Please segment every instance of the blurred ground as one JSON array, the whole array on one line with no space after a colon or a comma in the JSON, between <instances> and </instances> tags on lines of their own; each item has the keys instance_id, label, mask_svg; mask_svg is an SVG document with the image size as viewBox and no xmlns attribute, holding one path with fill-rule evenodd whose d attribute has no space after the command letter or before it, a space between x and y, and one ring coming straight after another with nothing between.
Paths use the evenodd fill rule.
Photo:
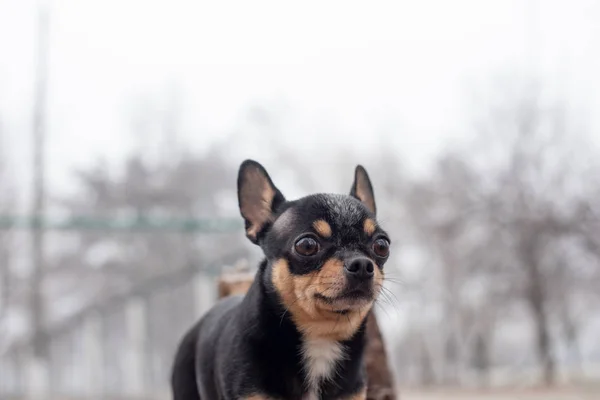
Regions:
<instances>
[{"instance_id":1,"label":"blurred ground","mask_svg":"<svg viewBox=\"0 0 600 400\"><path fill-rule=\"evenodd\" d=\"M594 388L552 389L517 389L495 390L468 390L452 389L420 390L415 389L407 390L401 390L399 400L600 400L600 387L592 387ZM163 400L170 399L170 395L166 394L149 399L145 398L143 400ZM21 398L13 398L9 397L0 399L5 400L26 400ZM76 398L58 398L52 400L80 400ZM105 400L124 400L124 398L110 397Z\"/></svg>"},{"instance_id":2,"label":"blurred ground","mask_svg":"<svg viewBox=\"0 0 600 400\"><path fill-rule=\"evenodd\" d=\"M600 389L555 389L555 390L541 389L515 390L495 391L476 391L442 390L422 391L402 390L400 400L473 400L479 399L486 400L586 400L596 400L600 399Z\"/></svg>"}]
</instances>

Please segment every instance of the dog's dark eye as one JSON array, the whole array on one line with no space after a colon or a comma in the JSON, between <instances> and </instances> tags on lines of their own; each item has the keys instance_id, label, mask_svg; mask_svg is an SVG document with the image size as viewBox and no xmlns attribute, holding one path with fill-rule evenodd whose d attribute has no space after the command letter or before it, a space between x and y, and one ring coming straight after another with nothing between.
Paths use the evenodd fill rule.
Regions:
<instances>
[{"instance_id":1,"label":"dog's dark eye","mask_svg":"<svg viewBox=\"0 0 600 400\"><path fill-rule=\"evenodd\" d=\"M381 238L376 240L373 244L373 250L377 256L382 257L387 257L389 254L389 242L385 239Z\"/></svg>"},{"instance_id":2,"label":"dog's dark eye","mask_svg":"<svg viewBox=\"0 0 600 400\"><path fill-rule=\"evenodd\" d=\"M314 239L309 237L306 237L299 240L295 243L295 251L299 254L305 256L311 256L315 254L319 251L319 246L318 242Z\"/></svg>"}]
</instances>

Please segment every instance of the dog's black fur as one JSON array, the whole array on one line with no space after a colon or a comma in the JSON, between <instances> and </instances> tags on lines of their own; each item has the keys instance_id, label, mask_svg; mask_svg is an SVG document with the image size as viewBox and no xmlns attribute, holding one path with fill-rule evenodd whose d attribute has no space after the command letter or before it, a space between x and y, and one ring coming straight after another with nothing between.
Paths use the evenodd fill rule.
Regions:
<instances>
[{"instance_id":1,"label":"dog's black fur","mask_svg":"<svg viewBox=\"0 0 600 400\"><path fill-rule=\"evenodd\" d=\"M265 169L258 163L248 160L241 164L238 179L238 194L241 213L244 218L248 238L261 247L265 255L252 285L245 296L232 296L219 301L184 337L177 352L172 377L173 400L262 399L364 399L366 379L363 363L363 353L365 345L365 319L380 290L383 279L383 265L387 259L389 238L375 221L375 203L371 183L364 169L358 165L350 195L315 194L295 201L287 201L271 180ZM323 345L325 354L332 346L341 350L342 356L335 359L331 373L311 379L307 343ZM314 357L320 358L319 350Z\"/></svg>"}]
</instances>

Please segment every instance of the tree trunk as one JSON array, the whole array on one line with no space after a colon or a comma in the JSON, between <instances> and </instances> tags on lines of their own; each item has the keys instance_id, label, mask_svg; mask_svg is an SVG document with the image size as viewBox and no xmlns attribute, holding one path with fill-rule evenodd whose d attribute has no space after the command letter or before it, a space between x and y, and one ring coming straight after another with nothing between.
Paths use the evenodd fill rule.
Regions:
<instances>
[{"instance_id":1,"label":"tree trunk","mask_svg":"<svg viewBox=\"0 0 600 400\"><path fill-rule=\"evenodd\" d=\"M535 325L537 357L540 364L543 370L543 376L545 384L549 386L555 384L556 372L555 361L552 352L552 346L550 334L548 328L548 324L543 302L538 293L542 288L538 288L536 289L532 289L529 298L530 307L532 312ZM533 282L533 286L541 286L537 283Z\"/></svg>"},{"instance_id":2,"label":"tree trunk","mask_svg":"<svg viewBox=\"0 0 600 400\"><path fill-rule=\"evenodd\" d=\"M420 347L419 357L420 377L420 382L423 387L430 387L435 385L435 380L436 380L430 353L424 341L422 341Z\"/></svg>"},{"instance_id":3,"label":"tree trunk","mask_svg":"<svg viewBox=\"0 0 600 400\"><path fill-rule=\"evenodd\" d=\"M540 272L539 260L540 240L540 233L536 228L526 229L527 234L521 239L520 253L527 276L528 281L527 283L525 297L531 311L533 320L535 325L536 349L538 361L543 371L543 379L545 384L549 386L555 384L556 372L555 361L552 352L552 346L545 307L547 301L543 278Z\"/></svg>"},{"instance_id":4,"label":"tree trunk","mask_svg":"<svg viewBox=\"0 0 600 400\"><path fill-rule=\"evenodd\" d=\"M488 386L489 382L489 370L490 366L489 351L489 345L485 336L481 333L478 333L473 348L473 366L478 374L479 385L483 387Z\"/></svg>"}]
</instances>

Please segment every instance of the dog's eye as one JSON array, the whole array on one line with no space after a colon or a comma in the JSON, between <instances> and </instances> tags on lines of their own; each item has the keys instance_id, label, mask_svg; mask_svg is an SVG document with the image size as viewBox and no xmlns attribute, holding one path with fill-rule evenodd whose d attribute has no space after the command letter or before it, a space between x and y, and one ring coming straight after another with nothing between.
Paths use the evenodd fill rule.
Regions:
<instances>
[{"instance_id":1,"label":"dog's eye","mask_svg":"<svg viewBox=\"0 0 600 400\"><path fill-rule=\"evenodd\" d=\"M315 254L319 251L319 246L318 242L314 239L309 237L306 237L299 240L295 243L295 251L299 254L305 256L311 256Z\"/></svg>"},{"instance_id":2,"label":"dog's eye","mask_svg":"<svg viewBox=\"0 0 600 400\"><path fill-rule=\"evenodd\" d=\"M385 239L381 238L376 240L373 244L373 250L377 256L382 257L387 257L389 254L389 242Z\"/></svg>"}]
</instances>

